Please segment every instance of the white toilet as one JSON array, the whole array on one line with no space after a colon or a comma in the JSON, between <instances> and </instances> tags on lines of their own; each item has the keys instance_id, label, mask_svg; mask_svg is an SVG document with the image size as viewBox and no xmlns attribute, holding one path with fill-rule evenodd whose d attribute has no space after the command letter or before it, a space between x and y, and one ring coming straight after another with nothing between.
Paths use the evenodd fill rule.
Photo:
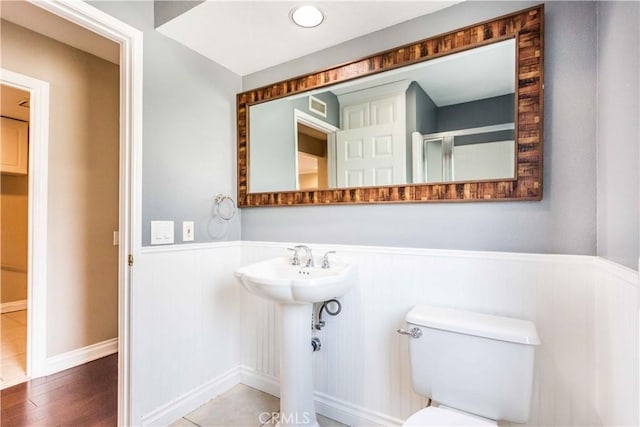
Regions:
<instances>
[{"instance_id":1,"label":"white toilet","mask_svg":"<svg viewBox=\"0 0 640 427\"><path fill-rule=\"evenodd\" d=\"M409 331L397 331L409 335L409 347L413 388L416 392L429 398L438 405L425 408L417 412L407 419L403 426L456 426L497 425L498 421L524 423L528 419L533 380L534 350L540 341L534 324L529 321L424 305L417 305L406 315Z\"/></svg>"}]
</instances>

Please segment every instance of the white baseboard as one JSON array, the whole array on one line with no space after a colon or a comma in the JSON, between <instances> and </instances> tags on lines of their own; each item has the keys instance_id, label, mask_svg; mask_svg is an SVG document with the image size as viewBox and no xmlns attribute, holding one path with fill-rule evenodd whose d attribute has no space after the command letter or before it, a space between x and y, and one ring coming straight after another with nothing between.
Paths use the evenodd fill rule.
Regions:
<instances>
[{"instance_id":1,"label":"white baseboard","mask_svg":"<svg viewBox=\"0 0 640 427\"><path fill-rule=\"evenodd\" d=\"M400 419L384 414L373 411L316 391L314 394L315 405L317 413L350 426L401 426L404 421ZM272 395L279 396L279 382L277 378L265 375L245 366L240 367L241 377L240 382L246 385Z\"/></svg>"},{"instance_id":2,"label":"white baseboard","mask_svg":"<svg viewBox=\"0 0 640 427\"><path fill-rule=\"evenodd\" d=\"M401 426L404 422L403 420L381 413L370 410L319 392L314 392L314 398L317 413L351 426L385 426L392 427Z\"/></svg>"},{"instance_id":3,"label":"white baseboard","mask_svg":"<svg viewBox=\"0 0 640 427\"><path fill-rule=\"evenodd\" d=\"M58 372L113 354L118 351L118 338L113 338L108 340L60 354L46 359L45 364L45 375L49 375Z\"/></svg>"},{"instance_id":4,"label":"white baseboard","mask_svg":"<svg viewBox=\"0 0 640 427\"><path fill-rule=\"evenodd\" d=\"M26 299L24 300L14 301L2 303L0 306L0 313L3 313L2 314L16 311L25 310L27 309L27 301Z\"/></svg>"},{"instance_id":5,"label":"white baseboard","mask_svg":"<svg viewBox=\"0 0 640 427\"><path fill-rule=\"evenodd\" d=\"M160 407L148 414L142 417L141 424L144 426L150 425L157 426L166 426L170 424L201 406L213 398L227 391L239 383L241 376L239 367L235 367L192 390L184 394L172 401Z\"/></svg>"},{"instance_id":6,"label":"white baseboard","mask_svg":"<svg viewBox=\"0 0 640 427\"><path fill-rule=\"evenodd\" d=\"M240 369L241 377L240 382L248 386L272 395L276 397L280 397L280 392L279 379L275 377L264 374L246 366L241 366Z\"/></svg>"}]
</instances>

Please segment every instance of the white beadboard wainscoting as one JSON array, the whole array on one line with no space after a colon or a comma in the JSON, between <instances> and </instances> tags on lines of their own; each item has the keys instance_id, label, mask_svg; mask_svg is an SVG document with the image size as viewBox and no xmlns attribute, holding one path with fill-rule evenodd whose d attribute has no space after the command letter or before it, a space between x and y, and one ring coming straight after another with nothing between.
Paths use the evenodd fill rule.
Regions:
<instances>
[{"instance_id":1,"label":"white beadboard wainscoting","mask_svg":"<svg viewBox=\"0 0 640 427\"><path fill-rule=\"evenodd\" d=\"M358 283L350 293L341 298L343 312L336 317L326 316L327 326L316 334L322 341L322 351L313 354L317 412L352 425L398 425L426 402L411 389L407 339L394 331L405 326L404 315L415 304L424 303L534 320L543 343L537 350L535 381L529 426L638 425L638 273L595 257L481 252L311 244L317 257L329 250L338 250L337 256L358 266ZM141 424L166 425L240 381L272 394L278 395L278 315L276 305L246 293L232 275L236 267L276 256L284 256L291 244L247 241L145 248L138 266L144 279L134 286L133 302L136 314L133 333L134 406Z\"/></svg>"},{"instance_id":2,"label":"white beadboard wainscoting","mask_svg":"<svg viewBox=\"0 0 640 427\"><path fill-rule=\"evenodd\" d=\"M638 418L639 386L639 338L637 325L639 324L639 309L638 272L599 258L596 260L595 331L595 383L597 412L603 425L617 426L630 425L640 426Z\"/></svg>"},{"instance_id":3,"label":"white beadboard wainscoting","mask_svg":"<svg viewBox=\"0 0 640 427\"><path fill-rule=\"evenodd\" d=\"M238 382L230 372L238 368L240 357L240 301L242 290L236 283L233 272L239 265L241 247L239 242L180 245L144 248L135 265L139 279L132 287L132 304L135 315L132 324L132 385L133 419L135 424L167 425Z\"/></svg>"}]
</instances>

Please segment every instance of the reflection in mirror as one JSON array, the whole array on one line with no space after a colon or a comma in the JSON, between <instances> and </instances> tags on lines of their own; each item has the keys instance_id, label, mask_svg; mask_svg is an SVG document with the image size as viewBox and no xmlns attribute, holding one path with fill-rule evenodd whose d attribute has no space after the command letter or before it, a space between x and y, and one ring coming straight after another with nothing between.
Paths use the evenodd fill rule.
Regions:
<instances>
[{"instance_id":1,"label":"reflection in mirror","mask_svg":"<svg viewBox=\"0 0 640 427\"><path fill-rule=\"evenodd\" d=\"M417 132L412 133L413 147L413 183L467 182L472 181L496 179L515 179L515 146L514 123L488 126L476 128L448 131L424 135Z\"/></svg>"},{"instance_id":2,"label":"reflection in mirror","mask_svg":"<svg viewBox=\"0 0 640 427\"><path fill-rule=\"evenodd\" d=\"M353 187L507 179L516 179L514 110L516 63L514 38L332 86L328 89L312 91L250 106L249 141L249 193Z\"/></svg>"},{"instance_id":3,"label":"reflection in mirror","mask_svg":"<svg viewBox=\"0 0 640 427\"><path fill-rule=\"evenodd\" d=\"M298 188L302 190L311 189L325 189L329 188L328 173L328 161L327 148L328 134L299 122L297 124L298 182Z\"/></svg>"}]
</instances>

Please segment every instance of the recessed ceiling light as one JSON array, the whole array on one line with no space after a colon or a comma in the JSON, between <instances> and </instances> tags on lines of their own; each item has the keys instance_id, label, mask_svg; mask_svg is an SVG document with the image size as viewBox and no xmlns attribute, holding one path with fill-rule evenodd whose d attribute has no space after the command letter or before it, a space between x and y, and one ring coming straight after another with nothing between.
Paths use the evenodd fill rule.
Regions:
<instances>
[{"instance_id":1,"label":"recessed ceiling light","mask_svg":"<svg viewBox=\"0 0 640 427\"><path fill-rule=\"evenodd\" d=\"M297 25L304 28L310 28L315 27L319 25L323 22L324 18L323 14L317 7L310 5L302 5L295 8L291 10L290 15L290 19Z\"/></svg>"}]
</instances>

